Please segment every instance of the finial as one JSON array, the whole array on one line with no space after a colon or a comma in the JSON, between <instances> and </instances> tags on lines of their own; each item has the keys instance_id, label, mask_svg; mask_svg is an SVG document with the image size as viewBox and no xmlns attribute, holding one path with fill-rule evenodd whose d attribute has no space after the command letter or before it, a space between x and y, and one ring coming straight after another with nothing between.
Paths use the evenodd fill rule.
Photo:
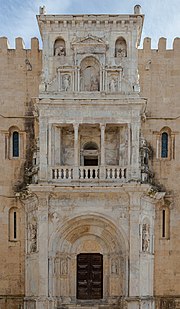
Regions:
<instances>
[{"instance_id":1,"label":"finial","mask_svg":"<svg viewBox=\"0 0 180 309\"><path fill-rule=\"evenodd\" d=\"M141 13L141 6L139 5L135 5L134 8L134 14L136 15L140 15Z\"/></svg>"},{"instance_id":2,"label":"finial","mask_svg":"<svg viewBox=\"0 0 180 309\"><path fill-rule=\"evenodd\" d=\"M44 6L40 6L39 9L39 14L42 15L46 14L46 7Z\"/></svg>"}]
</instances>

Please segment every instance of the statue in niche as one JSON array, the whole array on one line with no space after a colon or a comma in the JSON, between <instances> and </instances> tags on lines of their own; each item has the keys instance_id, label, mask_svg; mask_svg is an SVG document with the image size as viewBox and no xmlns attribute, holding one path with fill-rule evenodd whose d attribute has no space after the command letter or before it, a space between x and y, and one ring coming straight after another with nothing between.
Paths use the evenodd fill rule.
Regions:
<instances>
[{"instance_id":1,"label":"statue in niche","mask_svg":"<svg viewBox=\"0 0 180 309\"><path fill-rule=\"evenodd\" d=\"M112 258L111 265L111 273L114 274L118 274L119 270L118 260L119 259L115 258L113 260Z\"/></svg>"},{"instance_id":2,"label":"statue in niche","mask_svg":"<svg viewBox=\"0 0 180 309\"><path fill-rule=\"evenodd\" d=\"M127 57L127 45L125 39L123 37L119 37L121 38L117 39L115 46L115 56L119 58L122 58Z\"/></svg>"},{"instance_id":3,"label":"statue in niche","mask_svg":"<svg viewBox=\"0 0 180 309\"><path fill-rule=\"evenodd\" d=\"M144 225L143 223L142 230L142 251L145 252L149 252L150 250L150 228L149 224L145 223Z\"/></svg>"},{"instance_id":4,"label":"statue in niche","mask_svg":"<svg viewBox=\"0 0 180 309\"><path fill-rule=\"evenodd\" d=\"M84 91L99 91L100 85L100 66L99 61L95 58L91 56L90 57L86 57L86 58L82 60L81 65L80 76L81 86L81 90Z\"/></svg>"},{"instance_id":5,"label":"statue in niche","mask_svg":"<svg viewBox=\"0 0 180 309\"><path fill-rule=\"evenodd\" d=\"M111 92L115 92L117 88L117 81L115 77L112 77L112 78L109 84L109 88Z\"/></svg>"},{"instance_id":6,"label":"statue in niche","mask_svg":"<svg viewBox=\"0 0 180 309\"><path fill-rule=\"evenodd\" d=\"M118 48L116 54L117 52L117 57L126 57L126 49L122 48Z\"/></svg>"},{"instance_id":7,"label":"statue in niche","mask_svg":"<svg viewBox=\"0 0 180 309\"><path fill-rule=\"evenodd\" d=\"M60 56L65 55L65 50L64 46L58 46L56 47L55 48L55 56Z\"/></svg>"},{"instance_id":8,"label":"statue in niche","mask_svg":"<svg viewBox=\"0 0 180 309\"><path fill-rule=\"evenodd\" d=\"M70 76L68 75L64 75L62 80L62 84L63 90L67 92L70 88L70 84L71 84L70 80Z\"/></svg>"},{"instance_id":9,"label":"statue in niche","mask_svg":"<svg viewBox=\"0 0 180 309\"><path fill-rule=\"evenodd\" d=\"M63 258L61 261L60 266L61 271L61 275L67 275L68 273L68 259L67 258Z\"/></svg>"},{"instance_id":10,"label":"statue in niche","mask_svg":"<svg viewBox=\"0 0 180 309\"><path fill-rule=\"evenodd\" d=\"M99 81L97 77L95 76L91 76L90 85L90 91L98 91L99 89Z\"/></svg>"},{"instance_id":11,"label":"statue in niche","mask_svg":"<svg viewBox=\"0 0 180 309\"><path fill-rule=\"evenodd\" d=\"M37 223L34 223L29 225L30 235L30 252L33 253L37 251Z\"/></svg>"}]
</instances>

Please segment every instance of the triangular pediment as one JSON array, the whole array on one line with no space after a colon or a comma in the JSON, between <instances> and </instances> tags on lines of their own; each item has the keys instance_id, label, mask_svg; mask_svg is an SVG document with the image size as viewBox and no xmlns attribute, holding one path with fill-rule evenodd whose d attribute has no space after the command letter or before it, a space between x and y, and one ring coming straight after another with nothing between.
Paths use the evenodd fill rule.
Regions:
<instances>
[{"instance_id":1,"label":"triangular pediment","mask_svg":"<svg viewBox=\"0 0 180 309\"><path fill-rule=\"evenodd\" d=\"M102 40L102 39L92 35L88 35L88 36L81 38L75 39L72 43L72 45L98 45L96 44L105 46L108 44Z\"/></svg>"}]
</instances>

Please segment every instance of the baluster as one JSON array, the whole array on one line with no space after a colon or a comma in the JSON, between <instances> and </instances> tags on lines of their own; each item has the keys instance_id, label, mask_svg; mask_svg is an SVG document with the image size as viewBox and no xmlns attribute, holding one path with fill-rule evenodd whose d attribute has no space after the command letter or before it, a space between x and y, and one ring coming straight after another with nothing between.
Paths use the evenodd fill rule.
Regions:
<instances>
[{"instance_id":1,"label":"baluster","mask_svg":"<svg viewBox=\"0 0 180 309\"><path fill-rule=\"evenodd\" d=\"M88 179L88 169L84 169L85 175L85 179Z\"/></svg>"},{"instance_id":2,"label":"baluster","mask_svg":"<svg viewBox=\"0 0 180 309\"><path fill-rule=\"evenodd\" d=\"M81 179L85 178L84 177L84 169L82 167L80 170L81 175L80 176Z\"/></svg>"},{"instance_id":3,"label":"baluster","mask_svg":"<svg viewBox=\"0 0 180 309\"><path fill-rule=\"evenodd\" d=\"M115 179L115 170L116 169L112 168L112 179Z\"/></svg>"},{"instance_id":4,"label":"baluster","mask_svg":"<svg viewBox=\"0 0 180 309\"><path fill-rule=\"evenodd\" d=\"M95 169L95 179L99 178L98 177L98 169Z\"/></svg>"},{"instance_id":5,"label":"baluster","mask_svg":"<svg viewBox=\"0 0 180 309\"><path fill-rule=\"evenodd\" d=\"M93 169L90 168L90 172L89 170L90 174L90 179L94 178L93 177Z\"/></svg>"},{"instance_id":6,"label":"baluster","mask_svg":"<svg viewBox=\"0 0 180 309\"><path fill-rule=\"evenodd\" d=\"M70 169L68 169L68 179L72 179L71 174L72 170Z\"/></svg>"},{"instance_id":7,"label":"baluster","mask_svg":"<svg viewBox=\"0 0 180 309\"><path fill-rule=\"evenodd\" d=\"M107 179L110 179L110 168L107 168Z\"/></svg>"},{"instance_id":8,"label":"baluster","mask_svg":"<svg viewBox=\"0 0 180 309\"><path fill-rule=\"evenodd\" d=\"M121 179L124 179L124 173L125 169L122 168L121 171Z\"/></svg>"}]
</instances>

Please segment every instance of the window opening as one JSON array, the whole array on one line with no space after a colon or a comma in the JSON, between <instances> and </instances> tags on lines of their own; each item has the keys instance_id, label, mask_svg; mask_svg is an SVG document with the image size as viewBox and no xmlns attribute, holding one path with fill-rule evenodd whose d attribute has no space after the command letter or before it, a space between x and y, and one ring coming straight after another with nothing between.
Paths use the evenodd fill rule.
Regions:
<instances>
[{"instance_id":1,"label":"window opening","mask_svg":"<svg viewBox=\"0 0 180 309\"><path fill-rule=\"evenodd\" d=\"M163 132L162 135L161 140L162 138L161 153L161 157L163 158L167 158L168 156L168 134L165 132Z\"/></svg>"},{"instance_id":2,"label":"window opening","mask_svg":"<svg viewBox=\"0 0 180 309\"><path fill-rule=\"evenodd\" d=\"M165 237L166 235L166 213L164 209L162 211L162 237Z\"/></svg>"},{"instance_id":3,"label":"window opening","mask_svg":"<svg viewBox=\"0 0 180 309\"><path fill-rule=\"evenodd\" d=\"M13 131L13 157L19 157L19 133L15 131L14 133Z\"/></svg>"},{"instance_id":4,"label":"window opening","mask_svg":"<svg viewBox=\"0 0 180 309\"><path fill-rule=\"evenodd\" d=\"M14 212L14 239L18 238L17 237L17 214L18 213Z\"/></svg>"}]
</instances>

